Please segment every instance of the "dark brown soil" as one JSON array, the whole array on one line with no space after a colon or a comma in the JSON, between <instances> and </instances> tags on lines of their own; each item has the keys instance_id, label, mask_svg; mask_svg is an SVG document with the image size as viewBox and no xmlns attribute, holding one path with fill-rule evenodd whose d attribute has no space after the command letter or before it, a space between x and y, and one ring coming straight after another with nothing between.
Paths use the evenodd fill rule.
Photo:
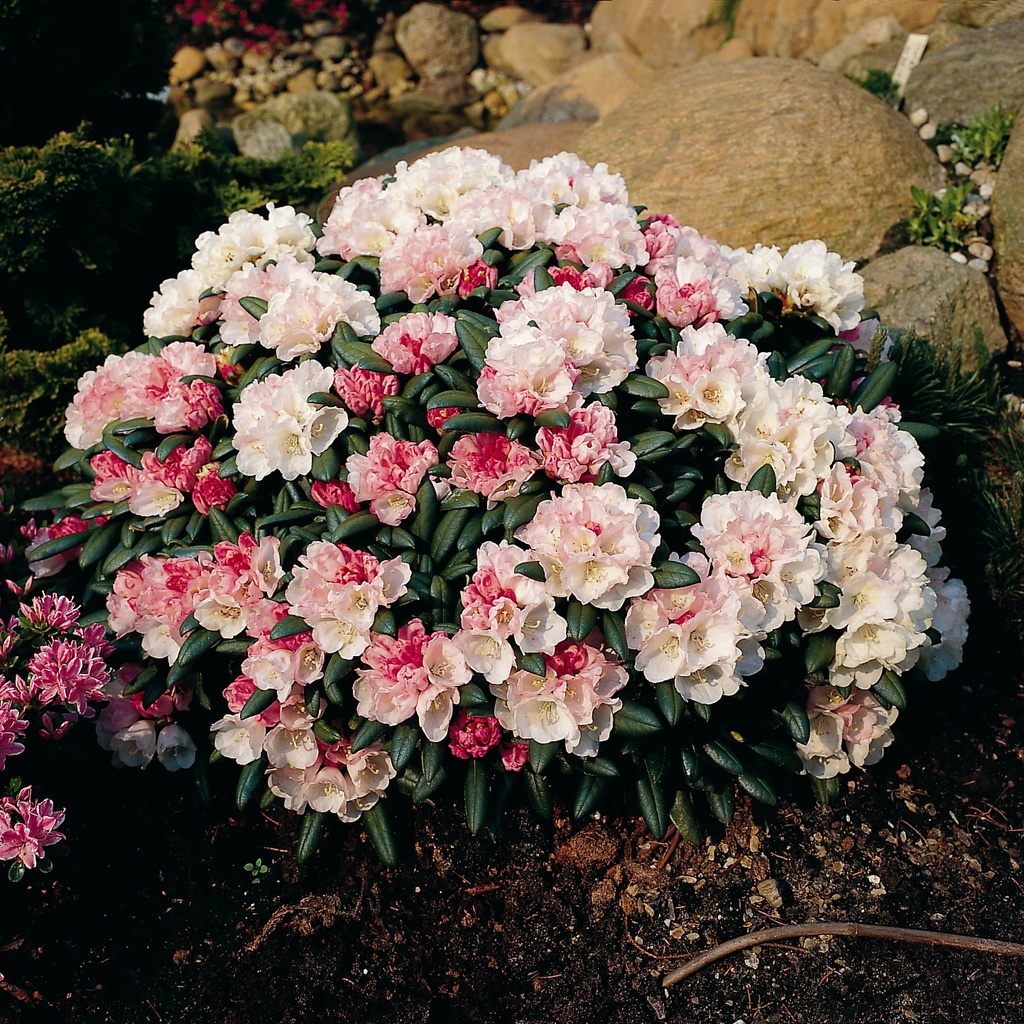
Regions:
<instances>
[{"instance_id":1,"label":"dark brown soil","mask_svg":"<svg viewBox=\"0 0 1024 1024\"><path fill-rule=\"evenodd\" d=\"M0 890L0 1020L16 1022L221 1022L225 1024L288 1024L293 1021L483 1022L589 1024L609 1022L767 1022L1016 1024L1024 1018L1024 961L978 953L860 939L818 940L739 953L667 991L659 979L686 957L746 931L779 923L850 920L1024 941L1024 888L1020 875L1024 828L1024 791L1015 722L1024 720L1024 695L1004 678L967 688L981 673L969 668L903 716L896 745L873 771L850 778L844 798L831 809L797 801L763 813L743 804L733 824L700 848L654 842L639 818L599 818L576 827L562 815L544 825L520 808L509 813L498 841L473 840L448 801L410 811L397 833L405 857L396 869L382 868L357 826L335 826L310 865L299 869L291 858L295 819L284 812L239 814L230 807L231 771L213 772L214 804L199 805L188 778L160 770L112 772L87 736L59 761L23 766L25 776L69 807L67 853L54 872ZM243 866L258 857L271 868L258 883ZM396 797L393 817L409 806ZM1006 665L1009 651L990 654Z\"/></svg>"}]
</instances>

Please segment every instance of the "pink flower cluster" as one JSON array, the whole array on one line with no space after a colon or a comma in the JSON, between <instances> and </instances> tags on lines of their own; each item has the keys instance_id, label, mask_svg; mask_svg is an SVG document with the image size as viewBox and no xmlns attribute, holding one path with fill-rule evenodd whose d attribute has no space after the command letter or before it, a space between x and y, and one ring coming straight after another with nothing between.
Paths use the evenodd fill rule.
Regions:
<instances>
[{"instance_id":1,"label":"pink flower cluster","mask_svg":"<svg viewBox=\"0 0 1024 1024\"><path fill-rule=\"evenodd\" d=\"M230 480L221 480L216 472L217 466L211 462L212 446L208 439L200 435L191 446L179 445L161 464L155 452L148 451L143 454L141 468L137 469L110 451L103 451L89 459L95 477L90 496L97 501L119 502L127 499L129 511L144 517L167 515L181 504L187 495L191 495L198 511L208 512L212 506L224 507L237 491Z\"/></svg>"},{"instance_id":2,"label":"pink flower cluster","mask_svg":"<svg viewBox=\"0 0 1024 1024\"><path fill-rule=\"evenodd\" d=\"M21 789L16 796L0 796L0 861L19 861L26 869L33 869L45 855L45 849L64 839L64 835L57 830L64 821L64 810L55 810L51 799L33 800L31 786Z\"/></svg>"},{"instance_id":3,"label":"pink flower cluster","mask_svg":"<svg viewBox=\"0 0 1024 1024\"><path fill-rule=\"evenodd\" d=\"M894 739L890 728L898 716L898 709L884 707L870 691L856 688L848 699L832 686L820 686L810 689L806 711L812 727L807 744L797 744L797 751L808 774L818 778L827 779L850 770L851 765L861 768L877 762Z\"/></svg>"},{"instance_id":4,"label":"pink flower cluster","mask_svg":"<svg viewBox=\"0 0 1024 1024\"><path fill-rule=\"evenodd\" d=\"M652 559L660 540L658 529L660 521L656 511L638 499L629 498L623 488L616 484L599 485L584 483L566 485L559 496L541 503L532 521L515 532L516 538L528 546L530 553L545 569L548 592L557 597L573 596L582 603L617 611L628 598L645 593L654 583Z\"/></svg>"},{"instance_id":5,"label":"pink flower cluster","mask_svg":"<svg viewBox=\"0 0 1024 1024\"><path fill-rule=\"evenodd\" d=\"M636 458L627 442L619 442L614 411L597 403L570 412L570 425L564 428L541 427L537 432L536 442L543 459L543 468L549 477L564 483L593 482L598 470L608 462L617 476L624 477L631 475L636 466Z\"/></svg>"},{"instance_id":6,"label":"pink flower cluster","mask_svg":"<svg viewBox=\"0 0 1024 1024\"><path fill-rule=\"evenodd\" d=\"M448 358L459 347L454 318L441 313L409 313L387 326L371 343L374 351L390 362L396 372L413 375L420 374Z\"/></svg>"},{"instance_id":7,"label":"pink flower cluster","mask_svg":"<svg viewBox=\"0 0 1024 1024\"><path fill-rule=\"evenodd\" d=\"M474 716L461 709L449 729L449 751L459 760L481 759L497 746L503 767L507 772L520 772L529 760L529 744L520 741L504 740L501 725L496 717L487 715Z\"/></svg>"},{"instance_id":8,"label":"pink flower cluster","mask_svg":"<svg viewBox=\"0 0 1024 1024\"><path fill-rule=\"evenodd\" d=\"M421 620L414 619L399 629L395 638L375 633L361 658L369 668L359 668L353 690L358 704L357 711L363 717L395 726L415 715L424 734L431 743L442 740L447 733L454 706L460 702L459 688L472 680L472 671L459 647L443 631L427 635Z\"/></svg>"},{"instance_id":9,"label":"pink flower cluster","mask_svg":"<svg viewBox=\"0 0 1024 1024\"><path fill-rule=\"evenodd\" d=\"M541 466L537 456L517 441L511 441L502 433L463 434L452 448L448 461L452 468L451 480L454 485L481 494L488 499L488 507L493 507L501 501L518 495L523 485Z\"/></svg>"},{"instance_id":10,"label":"pink flower cluster","mask_svg":"<svg viewBox=\"0 0 1024 1024\"><path fill-rule=\"evenodd\" d=\"M373 421L379 421L385 413L384 398L397 395L399 391L399 379L393 375L364 370L357 367L349 368L336 368L333 385L334 389L351 412L356 416L365 417L369 412Z\"/></svg>"},{"instance_id":11,"label":"pink flower cluster","mask_svg":"<svg viewBox=\"0 0 1024 1024\"><path fill-rule=\"evenodd\" d=\"M398 440L383 431L371 437L367 454L353 453L346 462L348 481L357 502L370 502L370 511L385 524L395 526L414 512L416 508L415 494L428 470L438 464L438 451L429 439L418 443Z\"/></svg>"},{"instance_id":12,"label":"pink flower cluster","mask_svg":"<svg viewBox=\"0 0 1024 1024\"><path fill-rule=\"evenodd\" d=\"M107 603L110 627L121 637L132 631L142 634L142 648L152 657L174 662L183 641L179 628L193 613L199 624L229 639L245 630L256 637L280 618L280 606L270 599L283 577L279 553L280 541L271 535L258 543L251 535L241 534L237 543L223 542L216 545L212 555L204 551L194 558L166 558L148 555L118 571Z\"/></svg>"},{"instance_id":13,"label":"pink flower cluster","mask_svg":"<svg viewBox=\"0 0 1024 1024\"><path fill-rule=\"evenodd\" d=\"M545 655L546 675L541 676L520 670L513 672L507 683L490 685L496 698L495 713L502 726L521 739L531 739L544 743L564 741L566 751L583 757L596 755L599 744L611 734L614 714L621 708L621 700L613 696L629 681L626 668L608 659L597 647L564 640L552 655Z\"/></svg>"},{"instance_id":14,"label":"pink flower cluster","mask_svg":"<svg viewBox=\"0 0 1024 1024\"><path fill-rule=\"evenodd\" d=\"M381 562L373 554L326 542L312 542L300 558L286 591L290 614L302 616L311 627L313 639L322 650L349 658L360 656L370 642L370 629L378 611L391 605L405 594L411 575L411 568L398 557Z\"/></svg>"},{"instance_id":15,"label":"pink flower cluster","mask_svg":"<svg viewBox=\"0 0 1024 1024\"><path fill-rule=\"evenodd\" d=\"M217 368L214 356L198 344L180 341L166 345L158 356L136 352L109 356L99 370L86 372L79 381L76 395L68 409L65 435L72 448L86 449L100 442L104 429L111 423L139 418L152 421L158 432L168 434L181 430L199 430L223 412L219 389L211 380L195 380L184 384L183 378L192 376L217 377Z\"/></svg>"}]
</instances>

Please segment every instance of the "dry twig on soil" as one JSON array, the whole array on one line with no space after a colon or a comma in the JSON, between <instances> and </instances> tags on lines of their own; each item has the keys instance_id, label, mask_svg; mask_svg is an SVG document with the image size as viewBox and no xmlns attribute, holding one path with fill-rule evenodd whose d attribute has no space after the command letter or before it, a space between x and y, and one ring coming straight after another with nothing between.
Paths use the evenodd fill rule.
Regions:
<instances>
[{"instance_id":1,"label":"dry twig on soil","mask_svg":"<svg viewBox=\"0 0 1024 1024\"><path fill-rule=\"evenodd\" d=\"M870 925L852 922L789 925L755 931L732 939L698 955L688 962L664 976L663 984L666 988L699 971L709 964L734 952L775 941L811 936L832 935L885 939L932 945L948 946L1010 956L1024 957L1024 945L1003 941L950 933L934 932L896 927Z\"/></svg>"}]
</instances>

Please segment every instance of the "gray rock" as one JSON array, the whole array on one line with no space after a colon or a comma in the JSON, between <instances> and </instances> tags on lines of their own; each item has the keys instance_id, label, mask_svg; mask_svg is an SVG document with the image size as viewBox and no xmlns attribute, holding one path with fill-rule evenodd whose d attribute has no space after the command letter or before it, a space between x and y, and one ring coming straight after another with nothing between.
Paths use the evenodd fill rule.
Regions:
<instances>
[{"instance_id":1,"label":"gray rock","mask_svg":"<svg viewBox=\"0 0 1024 1024\"><path fill-rule=\"evenodd\" d=\"M368 62L368 66L376 82L386 89L390 89L413 78L413 71L406 60L396 53L389 51L378 51L370 55Z\"/></svg>"},{"instance_id":2,"label":"gray rock","mask_svg":"<svg viewBox=\"0 0 1024 1024\"><path fill-rule=\"evenodd\" d=\"M515 105L499 124L499 130L524 124L596 121L627 100L636 92L652 84L658 74L639 57L628 53L607 52L583 56L565 72L547 84L534 90Z\"/></svg>"},{"instance_id":3,"label":"gray rock","mask_svg":"<svg viewBox=\"0 0 1024 1024\"><path fill-rule=\"evenodd\" d=\"M876 254L888 230L913 210L910 184L934 191L944 182L942 167L906 120L853 83L801 61L765 58L724 62L708 62L662 77L656 86L637 95L589 129L578 139L576 151L589 162L605 161L628 182L631 198L657 212L668 212L729 245L750 245L756 242L784 245L819 237L846 259L864 260Z\"/></svg>"},{"instance_id":4,"label":"gray rock","mask_svg":"<svg viewBox=\"0 0 1024 1024\"><path fill-rule=\"evenodd\" d=\"M831 71L841 71L848 62L863 55L870 50L896 40L904 40L907 34L897 20L890 16L882 16L865 23L856 31L826 53L818 61L818 66Z\"/></svg>"},{"instance_id":5,"label":"gray rock","mask_svg":"<svg viewBox=\"0 0 1024 1024\"><path fill-rule=\"evenodd\" d=\"M358 159L359 141L351 106L348 102L335 94L326 92L284 93L241 115L232 122L232 131L240 153L266 160L278 159L285 150L297 147L307 141L339 141L347 143L353 147L353 159Z\"/></svg>"},{"instance_id":6,"label":"gray rock","mask_svg":"<svg viewBox=\"0 0 1024 1024\"><path fill-rule=\"evenodd\" d=\"M479 54L479 36L476 22L469 16L432 3L418 3L398 20L395 33L397 45L420 77L431 80L458 74L465 76L476 64Z\"/></svg>"},{"instance_id":7,"label":"gray rock","mask_svg":"<svg viewBox=\"0 0 1024 1024\"><path fill-rule=\"evenodd\" d=\"M478 99L477 91L470 85L464 76L455 75L422 84L419 88L401 94L390 101L392 109L401 113L459 110Z\"/></svg>"},{"instance_id":8,"label":"gray rock","mask_svg":"<svg viewBox=\"0 0 1024 1024\"><path fill-rule=\"evenodd\" d=\"M227 82L206 76L204 76L194 81L194 101L197 106L215 109L223 109L231 105L234 94L234 87Z\"/></svg>"},{"instance_id":9,"label":"gray rock","mask_svg":"<svg viewBox=\"0 0 1024 1024\"><path fill-rule=\"evenodd\" d=\"M261 106L240 115L233 121L231 127L236 146L241 155L267 161L274 161L293 148L291 134L286 127L267 110L265 106Z\"/></svg>"},{"instance_id":10,"label":"gray rock","mask_svg":"<svg viewBox=\"0 0 1024 1024\"><path fill-rule=\"evenodd\" d=\"M867 306L879 310L881 323L906 329L913 324L918 334L934 341L964 341L970 354L976 328L980 328L989 352L1001 352L1007 347L1007 340L1001 325L995 297L987 278L979 270L950 259L948 254L932 247L910 246L878 258L859 271L864 278Z\"/></svg>"},{"instance_id":11,"label":"gray rock","mask_svg":"<svg viewBox=\"0 0 1024 1024\"><path fill-rule=\"evenodd\" d=\"M320 61L340 60L346 53L348 49L348 41L343 37L332 34L315 39L311 48L312 55Z\"/></svg>"},{"instance_id":12,"label":"gray rock","mask_svg":"<svg viewBox=\"0 0 1024 1024\"><path fill-rule=\"evenodd\" d=\"M535 86L546 84L565 72L573 62L586 48L586 36L578 26L566 24L551 24L535 22L521 22L500 36L493 37L488 43L487 54L489 65L517 80L524 80Z\"/></svg>"},{"instance_id":13,"label":"gray rock","mask_svg":"<svg viewBox=\"0 0 1024 1024\"><path fill-rule=\"evenodd\" d=\"M944 0L944 9L941 16L947 21L974 27L985 26L1009 20L1013 20L1024 17L1024 0Z\"/></svg>"},{"instance_id":14,"label":"gray rock","mask_svg":"<svg viewBox=\"0 0 1024 1024\"><path fill-rule=\"evenodd\" d=\"M999 102L1005 110L1018 110L1024 103L1024 17L971 31L959 40L936 53L926 56L910 76L905 95L907 107L924 106L928 111L932 120L942 124L957 123L966 124Z\"/></svg>"},{"instance_id":15,"label":"gray rock","mask_svg":"<svg viewBox=\"0 0 1024 1024\"><path fill-rule=\"evenodd\" d=\"M997 183L991 199L991 213L994 232L994 247L997 259L997 289L1007 316L1017 331L1024 335L1024 117L1018 117L1018 121L1009 143L998 174Z\"/></svg>"}]
</instances>

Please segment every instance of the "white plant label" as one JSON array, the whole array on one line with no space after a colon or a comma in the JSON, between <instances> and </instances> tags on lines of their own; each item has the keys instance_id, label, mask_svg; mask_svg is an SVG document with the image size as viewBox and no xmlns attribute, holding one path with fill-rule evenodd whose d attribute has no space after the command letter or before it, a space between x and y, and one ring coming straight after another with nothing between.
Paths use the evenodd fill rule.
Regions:
<instances>
[{"instance_id":1,"label":"white plant label","mask_svg":"<svg viewBox=\"0 0 1024 1024\"><path fill-rule=\"evenodd\" d=\"M897 87L901 96L912 72L922 59L928 43L929 37L923 34L912 34L908 36L895 69L892 75L892 81Z\"/></svg>"}]
</instances>

